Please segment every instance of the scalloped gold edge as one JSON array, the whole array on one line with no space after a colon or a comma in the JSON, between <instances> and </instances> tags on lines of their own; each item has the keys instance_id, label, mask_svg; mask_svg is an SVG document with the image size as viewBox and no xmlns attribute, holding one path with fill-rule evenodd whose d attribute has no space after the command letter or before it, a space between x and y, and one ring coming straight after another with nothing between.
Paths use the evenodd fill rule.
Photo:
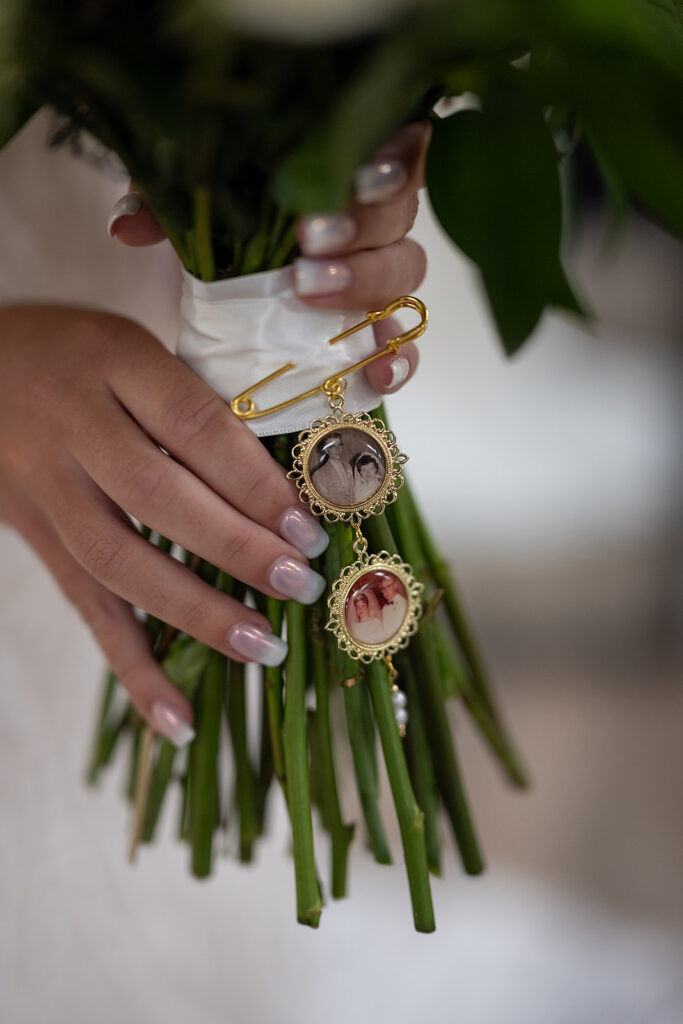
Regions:
<instances>
[{"instance_id":1,"label":"scalloped gold edge","mask_svg":"<svg viewBox=\"0 0 683 1024\"><path fill-rule=\"evenodd\" d=\"M421 596L425 586L416 579L410 565L402 561L399 555L382 551L373 555L363 555L356 562L344 567L331 589L327 602L330 613L325 629L333 633L340 649L351 657L365 664L395 653L407 646L412 636L417 632L422 612ZM375 645L363 645L353 638L346 624L345 605L349 591L355 582L369 571L383 568L399 577L404 585L408 599L408 609L401 629L387 643Z\"/></svg>"},{"instance_id":2,"label":"scalloped gold edge","mask_svg":"<svg viewBox=\"0 0 683 1024\"><path fill-rule=\"evenodd\" d=\"M400 452L394 435L380 419L371 417L368 413L344 413L336 409L334 414L322 419L313 420L305 430L300 433L292 450L293 464L288 476L298 487L300 500L308 505L313 513L322 517L329 523L359 521L374 515L381 514L385 507L396 500L400 487L404 485L403 466L408 460L408 456ZM366 502L352 507L335 505L318 492L312 484L308 464L313 449L326 434L342 428L356 429L371 435L382 450L387 469L382 485L376 494Z\"/></svg>"}]
</instances>

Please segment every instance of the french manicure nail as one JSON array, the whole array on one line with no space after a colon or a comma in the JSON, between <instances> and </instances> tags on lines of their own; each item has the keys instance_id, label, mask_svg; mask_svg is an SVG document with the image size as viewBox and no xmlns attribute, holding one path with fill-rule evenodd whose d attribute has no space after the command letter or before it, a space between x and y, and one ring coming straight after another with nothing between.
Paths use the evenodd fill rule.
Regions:
<instances>
[{"instance_id":1,"label":"french manicure nail","mask_svg":"<svg viewBox=\"0 0 683 1024\"><path fill-rule=\"evenodd\" d=\"M288 644L274 634L251 622L240 622L233 626L227 634L227 642L235 651L251 661L257 662L266 666L275 666L281 664L285 659L288 649Z\"/></svg>"},{"instance_id":2,"label":"french manicure nail","mask_svg":"<svg viewBox=\"0 0 683 1024\"><path fill-rule=\"evenodd\" d=\"M392 389L397 387L405 381L409 374L410 370L410 365L408 360L403 356L397 356L389 362L392 375L388 387Z\"/></svg>"},{"instance_id":3,"label":"french manicure nail","mask_svg":"<svg viewBox=\"0 0 683 1024\"><path fill-rule=\"evenodd\" d=\"M166 737L178 747L184 747L195 738L195 731L172 704L163 699L159 699L153 704L150 715L151 723L157 731Z\"/></svg>"},{"instance_id":4,"label":"french manicure nail","mask_svg":"<svg viewBox=\"0 0 683 1024\"><path fill-rule=\"evenodd\" d=\"M133 191L126 194L119 199L113 207L108 220L107 230L110 237L115 237L115 225L122 217L129 216L133 216L138 213L142 205L142 199L138 192Z\"/></svg>"},{"instance_id":5,"label":"french manicure nail","mask_svg":"<svg viewBox=\"0 0 683 1024\"><path fill-rule=\"evenodd\" d=\"M381 160L377 160L361 166L356 171L354 176L356 201L361 204L370 204L387 200L398 193L404 185L407 179L407 171L404 164L400 160L392 158L388 158Z\"/></svg>"},{"instance_id":6,"label":"french manicure nail","mask_svg":"<svg viewBox=\"0 0 683 1024\"><path fill-rule=\"evenodd\" d=\"M295 507L286 510L280 518L277 529L280 536L310 558L316 557L323 553L329 544L329 537L318 521L310 513Z\"/></svg>"},{"instance_id":7,"label":"french manicure nail","mask_svg":"<svg viewBox=\"0 0 683 1024\"><path fill-rule=\"evenodd\" d=\"M346 245L352 240L356 233L356 226L352 217L345 213L334 213L307 216L302 218L302 250L305 255L312 256L334 252Z\"/></svg>"},{"instance_id":8,"label":"french manicure nail","mask_svg":"<svg viewBox=\"0 0 683 1024\"><path fill-rule=\"evenodd\" d=\"M351 273L345 261L328 261L303 258L299 258L294 262L295 274L295 287L298 294L302 296L324 295L337 293L345 290L351 282Z\"/></svg>"},{"instance_id":9,"label":"french manicure nail","mask_svg":"<svg viewBox=\"0 0 683 1024\"><path fill-rule=\"evenodd\" d=\"M323 577L302 563L284 555L272 565L268 573L268 581L271 587L284 596L298 601L304 604L311 604L319 598L325 589L327 583Z\"/></svg>"}]
</instances>

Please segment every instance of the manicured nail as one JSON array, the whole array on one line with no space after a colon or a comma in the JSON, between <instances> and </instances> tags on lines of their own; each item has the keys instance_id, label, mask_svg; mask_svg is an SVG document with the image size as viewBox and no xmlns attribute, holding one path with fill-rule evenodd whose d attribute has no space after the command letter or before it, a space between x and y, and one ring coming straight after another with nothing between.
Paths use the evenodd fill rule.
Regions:
<instances>
[{"instance_id":1,"label":"manicured nail","mask_svg":"<svg viewBox=\"0 0 683 1024\"><path fill-rule=\"evenodd\" d=\"M163 699L159 699L153 704L150 715L151 723L157 731L166 737L178 747L184 747L195 738L195 731L172 704Z\"/></svg>"},{"instance_id":2,"label":"manicured nail","mask_svg":"<svg viewBox=\"0 0 683 1024\"><path fill-rule=\"evenodd\" d=\"M404 165L400 160L391 158L377 160L361 166L355 171L355 197L357 202L361 204L370 204L388 200L402 189L407 179L407 171Z\"/></svg>"},{"instance_id":3,"label":"manicured nail","mask_svg":"<svg viewBox=\"0 0 683 1024\"><path fill-rule=\"evenodd\" d=\"M301 509L293 507L284 512L280 518L277 528L280 536L310 558L317 557L328 547L329 537L318 521L313 516Z\"/></svg>"},{"instance_id":4,"label":"manicured nail","mask_svg":"<svg viewBox=\"0 0 683 1024\"><path fill-rule=\"evenodd\" d=\"M249 660L267 666L275 666L281 664L285 659L288 649L287 643L273 634L250 622L240 622L233 626L227 635L227 642L236 651Z\"/></svg>"},{"instance_id":5,"label":"manicured nail","mask_svg":"<svg viewBox=\"0 0 683 1024\"><path fill-rule=\"evenodd\" d=\"M409 374L410 370L410 365L408 360L403 356L397 356L389 362L392 375L388 387L392 389L397 387L405 381Z\"/></svg>"},{"instance_id":6,"label":"manicured nail","mask_svg":"<svg viewBox=\"0 0 683 1024\"><path fill-rule=\"evenodd\" d=\"M142 199L138 192L132 191L120 198L113 207L108 220L107 226L107 230L110 237L114 237L116 233L116 224L121 218L137 214L142 205Z\"/></svg>"},{"instance_id":7,"label":"manicured nail","mask_svg":"<svg viewBox=\"0 0 683 1024\"><path fill-rule=\"evenodd\" d=\"M312 604L321 596L326 586L326 582L324 578L302 563L283 555L271 567L268 574L268 581L271 587L284 596L298 601L304 604Z\"/></svg>"},{"instance_id":8,"label":"manicured nail","mask_svg":"<svg viewBox=\"0 0 683 1024\"><path fill-rule=\"evenodd\" d=\"M325 295L344 291L349 285L351 281L351 272L346 262L342 261L333 262L303 258L299 258L294 262L295 274L295 287L298 294L302 296Z\"/></svg>"},{"instance_id":9,"label":"manicured nail","mask_svg":"<svg viewBox=\"0 0 683 1024\"><path fill-rule=\"evenodd\" d=\"M349 243L356 234L356 226L352 217L345 213L333 213L303 217L301 222L302 232L302 251L305 255L312 256L335 252Z\"/></svg>"}]
</instances>

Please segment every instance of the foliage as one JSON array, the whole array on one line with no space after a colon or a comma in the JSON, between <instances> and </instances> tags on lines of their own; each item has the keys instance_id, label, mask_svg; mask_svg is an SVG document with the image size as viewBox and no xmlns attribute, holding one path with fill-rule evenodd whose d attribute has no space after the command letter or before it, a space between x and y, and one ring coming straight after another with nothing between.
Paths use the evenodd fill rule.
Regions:
<instances>
[{"instance_id":1,"label":"foliage","mask_svg":"<svg viewBox=\"0 0 683 1024\"><path fill-rule=\"evenodd\" d=\"M604 174L605 187L683 236L683 138L683 20L679 0L435 0L399 5L381 26L356 36L313 42L248 35L224 16L229 4L167 0L145 3L81 0L9 0L0 17L0 145L41 105L49 102L67 117L75 130L88 130L120 155L190 271L205 277L225 276L276 265L293 257L292 219L297 214L341 207L348 201L354 171L402 122L427 114L440 95L465 97L464 108L436 125L426 181L435 212L450 237L478 266L505 349L513 353L531 332L548 304L579 309L559 258L568 215L561 199L560 173L571 161L571 141L584 136Z\"/></svg>"}]
</instances>

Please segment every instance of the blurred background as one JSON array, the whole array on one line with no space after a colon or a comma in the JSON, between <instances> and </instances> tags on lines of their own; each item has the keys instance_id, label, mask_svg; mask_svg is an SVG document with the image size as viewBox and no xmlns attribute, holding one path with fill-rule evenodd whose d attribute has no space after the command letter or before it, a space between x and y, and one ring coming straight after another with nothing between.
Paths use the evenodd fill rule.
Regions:
<instances>
[{"instance_id":1,"label":"blurred background","mask_svg":"<svg viewBox=\"0 0 683 1024\"><path fill-rule=\"evenodd\" d=\"M452 851L434 888L438 932L432 936L415 935L394 822L395 868L375 866L359 842L353 845L349 899L327 906L318 934L295 925L292 867L282 806L274 803L270 834L250 869L225 859L207 884L189 879L185 853L169 834L132 869L125 862L128 822L120 766L95 793L82 780L103 663L89 636L30 550L0 526L0 1020L13 1024L143 1021L274 1024L389 1020L477 1024L569 1024L575 1022L673 1024L683 1019L683 804L679 795L683 776L683 331L682 249L661 231L635 218L613 239L598 205L589 206L578 227L571 267L596 319L588 325L549 315L525 349L511 361L502 356L472 268L451 248L424 207L413 233L429 252L429 274L420 294L432 313L418 377L388 408L424 508L453 566L512 731L534 780L529 793L511 792L457 707L452 717L464 774L489 867L482 879L464 879ZM105 236L108 211L127 186L114 172L45 145L47 119L38 116L0 157L0 225L4 248L0 300L57 299L126 312L167 338L173 337L176 267L168 249L126 251ZM346 787L346 819L358 818L351 784ZM319 839L320 861L326 872L326 840Z\"/></svg>"}]
</instances>

